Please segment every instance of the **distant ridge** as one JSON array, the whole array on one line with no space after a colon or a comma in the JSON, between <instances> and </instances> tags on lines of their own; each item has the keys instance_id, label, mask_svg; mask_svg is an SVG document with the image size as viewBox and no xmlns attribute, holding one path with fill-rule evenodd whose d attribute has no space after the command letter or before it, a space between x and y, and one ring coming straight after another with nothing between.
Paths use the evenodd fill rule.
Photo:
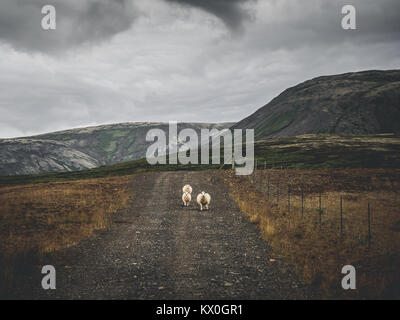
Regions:
<instances>
[{"instance_id":1,"label":"distant ridge","mask_svg":"<svg viewBox=\"0 0 400 320\"><path fill-rule=\"evenodd\" d=\"M144 122L122 123L66 130L34 136L10 139L0 139L0 176L35 174L50 172L72 171L86 169L144 158L148 147L152 142L145 142L146 134L150 129L159 128L168 133L168 123L157 122L151 123ZM178 128L191 128L199 133L202 128L210 129L215 128L219 130L229 128L234 123L178 123Z\"/></svg>"},{"instance_id":2,"label":"distant ridge","mask_svg":"<svg viewBox=\"0 0 400 320\"><path fill-rule=\"evenodd\" d=\"M242 129L249 128L255 129L256 139L291 137L304 134L320 133L335 134L365 134L400 133L400 70L379 71L373 70L330 76L323 76L302 83L286 90L266 105L233 126L233 128Z\"/></svg>"}]
</instances>

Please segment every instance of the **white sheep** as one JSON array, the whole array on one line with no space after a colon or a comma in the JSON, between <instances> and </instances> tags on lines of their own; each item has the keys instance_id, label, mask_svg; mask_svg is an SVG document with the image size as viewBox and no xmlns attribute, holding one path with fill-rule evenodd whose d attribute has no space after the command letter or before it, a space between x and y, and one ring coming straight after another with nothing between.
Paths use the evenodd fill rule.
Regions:
<instances>
[{"instance_id":1,"label":"white sheep","mask_svg":"<svg viewBox=\"0 0 400 320\"><path fill-rule=\"evenodd\" d=\"M192 192L192 187L189 185L185 185L182 189L183 193L187 192L187 193L191 194Z\"/></svg>"},{"instance_id":2,"label":"white sheep","mask_svg":"<svg viewBox=\"0 0 400 320\"><path fill-rule=\"evenodd\" d=\"M208 207L211 201L211 196L207 193L203 191L197 196L197 202L200 206L200 211L204 210L203 209L203 207L204 205L206 210L208 210L210 208Z\"/></svg>"},{"instance_id":3,"label":"white sheep","mask_svg":"<svg viewBox=\"0 0 400 320\"><path fill-rule=\"evenodd\" d=\"M184 192L182 196L182 199L184 206L189 206L191 199L191 194L188 192Z\"/></svg>"}]
</instances>

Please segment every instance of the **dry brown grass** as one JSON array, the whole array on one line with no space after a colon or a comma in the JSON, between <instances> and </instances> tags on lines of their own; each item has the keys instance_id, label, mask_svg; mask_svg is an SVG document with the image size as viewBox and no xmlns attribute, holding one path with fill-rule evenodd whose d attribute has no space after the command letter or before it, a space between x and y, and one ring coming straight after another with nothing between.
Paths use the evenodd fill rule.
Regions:
<instances>
[{"instance_id":1,"label":"dry brown grass","mask_svg":"<svg viewBox=\"0 0 400 320\"><path fill-rule=\"evenodd\" d=\"M65 182L60 182L29 185L0 187L0 286L9 287L13 281L15 270L28 261L39 259L41 255L47 252L64 248L77 244L83 239L91 236L95 230L106 228L110 222L110 214L125 206L131 196L128 189L128 185L132 178L128 176Z\"/></svg>"},{"instance_id":2,"label":"dry brown grass","mask_svg":"<svg viewBox=\"0 0 400 320\"><path fill-rule=\"evenodd\" d=\"M400 169L325 169L323 170L272 170L258 171L255 176L248 178L227 175L226 179L232 187L232 194L241 210L249 216L250 221L258 224L265 238L273 248L275 254L293 264L304 280L317 286L325 298L400 298L400 199L398 195L400 188ZM341 268L347 264L355 265L357 272L357 291L346 291L341 288ZM368 202L371 207L371 247L368 246ZM340 195L343 199L343 234L340 233ZM321 225L319 219L319 194L321 190L322 208ZM302 188L304 196L304 213L302 216L301 193ZM291 190L290 212L288 206L288 184ZM270 182L270 195L268 200L267 189L268 175ZM278 180L280 193L278 204L277 200Z\"/></svg>"}]
</instances>

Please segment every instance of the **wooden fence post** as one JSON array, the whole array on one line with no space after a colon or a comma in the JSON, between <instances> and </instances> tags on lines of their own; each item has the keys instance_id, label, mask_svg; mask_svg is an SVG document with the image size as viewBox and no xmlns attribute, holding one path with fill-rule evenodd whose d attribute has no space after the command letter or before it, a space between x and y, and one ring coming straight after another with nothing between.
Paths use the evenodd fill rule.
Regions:
<instances>
[{"instance_id":1,"label":"wooden fence post","mask_svg":"<svg viewBox=\"0 0 400 320\"><path fill-rule=\"evenodd\" d=\"M291 193L290 185L288 185L288 215L290 212L290 191Z\"/></svg>"},{"instance_id":2,"label":"wooden fence post","mask_svg":"<svg viewBox=\"0 0 400 320\"><path fill-rule=\"evenodd\" d=\"M267 195L269 201L270 198L270 177L268 174L267 181Z\"/></svg>"},{"instance_id":3,"label":"wooden fence post","mask_svg":"<svg viewBox=\"0 0 400 320\"><path fill-rule=\"evenodd\" d=\"M341 195L340 197L340 234L342 237L343 233L343 200Z\"/></svg>"},{"instance_id":4,"label":"wooden fence post","mask_svg":"<svg viewBox=\"0 0 400 320\"><path fill-rule=\"evenodd\" d=\"M371 216L370 207L370 203L368 203L368 246L369 250L371 246Z\"/></svg>"},{"instance_id":5,"label":"wooden fence post","mask_svg":"<svg viewBox=\"0 0 400 320\"><path fill-rule=\"evenodd\" d=\"M252 184L255 184L256 167L256 161L254 158L254 165L253 174L251 176L251 180Z\"/></svg>"},{"instance_id":6,"label":"wooden fence post","mask_svg":"<svg viewBox=\"0 0 400 320\"><path fill-rule=\"evenodd\" d=\"M279 206L279 202L280 190L280 181L278 178L277 193L277 202Z\"/></svg>"},{"instance_id":7,"label":"wooden fence post","mask_svg":"<svg viewBox=\"0 0 400 320\"><path fill-rule=\"evenodd\" d=\"M322 223L322 193L323 192L319 191L319 223L321 229Z\"/></svg>"}]
</instances>

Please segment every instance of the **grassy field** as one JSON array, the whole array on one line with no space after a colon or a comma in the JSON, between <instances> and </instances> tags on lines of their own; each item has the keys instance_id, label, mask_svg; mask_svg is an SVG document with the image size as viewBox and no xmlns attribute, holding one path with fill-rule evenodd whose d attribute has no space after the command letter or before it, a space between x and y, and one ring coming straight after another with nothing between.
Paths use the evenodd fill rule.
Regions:
<instances>
[{"instance_id":1,"label":"grassy field","mask_svg":"<svg viewBox=\"0 0 400 320\"><path fill-rule=\"evenodd\" d=\"M42 255L47 252L71 246L92 235L94 230L106 228L110 222L110 214L124 207L132 195L128 185L133 177L125 176L126 177L94 179L75 181L37 184L17 186L0 186L0 292L5 293L11 287L15 273L28 262L39 261Z\"/></svg>"},{"instance_id":2,"label":"grassy field","mask_svg":"<svg viewBox=\"0 0 400 320\"><path fill-rule=\"evenodd\" d=\"M130 175L137 173L155 171L183 171L187 170L194 171L200 170L215 169L220 167L220 165L168 165L149 165L146 159L142 159L138 160L132 161L109 166L103 166L92 169L68 172L49 173L33 175L7 176L0 176L0 186L31 184L54 182L73 181L78 181L84 179L92 179L112 177L118 177Z\"/></svg>"},{"instance_id":3,"label":"grassy field","mask_svg":"<svg viewBox=\"0 0 400 320\"><path fill-rule=\"evenodd\" d=\"M400 137L392 134L368 135L349 135L345 136L322 134L310 134L289 138L273 139L258 141L255 146L255 153L258 160L259 167L262 168L265 162L267 168L347 168L400 168Z\"/></svg>"},{"instance_id":4,"label":"grassy field","mask_svg":"<svg viewBox=\"0 0 400 320\"><path fill-rule=\"evenodd\" d=\"M305 135L293 138L258 141L255 146L256 159L259 170L251 178L232 176L229 170L220 170L232 187L233 195L242 211L255 223L259 225L265 237L278 255L292 263L304 279L321 287L327 297L400 297L399 290L400 215L399 210L400 169L400 138L394 135L344 136L322 135ZM231 165L162 165L150 166L145 159L87 170L26 176L14 176L0 177L0 285L6 287L11 284L15 270L27 260L38 259L43 253L73 245L92 234L94 230L107 227L111 213L125 206L131 195L128 186L132 174L150 171L204 170L220 168L229 169ZM353 264L358 268L359 290L345 293L339 288L341 276L339 267L345 264ZM367 212L368 202L371 208L371 247L368 249L368 233ZM343 233L340 232L340 196L343 204ZM290 184L290 212L288 206L288 188ZM302 210L301 192L304 194L304 206ZM319 207L319 194L321 190L321 211Z\"/></svg>"},{"instance_id":5,"label":"grassy field","mask_svg":"<svg viewBox=\"0 0 400 320\"><path fill-rule=\"evenodd\" d=\"M327 135L305 135L292 138L273 139L257 141L255 145L255 155L259 167L276 168L394 168L400 168L400 137L390 134L381 135L353 135L349 136ZM8 185L53 182L121 176L150 171L173 171L188 170L195 171L200 170L219 169L223 163L223 147L221 153L221 165L197 165L193 164L185 165L149 165L146 159L131 161L108 166L104 166L92 169L70 172L51 173L23 176L0 176L0 185ZM223 169L229 169L231 165L224 165ZM200 151L199 153L199 164L200 162Z\"/></svg>"},{"instance_id":6,"label":"grassy field","mask_svg":"<svg viewBox=\"0 0 400 320\"><path fill-rule=\"evenodd\" d=\"M290 169L288 170L261 170L251 177L237 177L226 172L226 182L231 184L233 197L242 211L247 215L251 221L259 226L265 238L272 247L277 257L286 260L295 266L297 271L306 282L314 284L321 289L325 298L400 298L400 277L398 272L400 265L400 199L398 195L400 188L400 169L324 169L306 170ZM344 291L341 287L341 268L348 264L355 265L357 272L357 291ZM371 238L368 232L368 202L370 206L370 214ZM342 198L342 228L340 214L340 198Z\"/></svg>"}]
</instances>

